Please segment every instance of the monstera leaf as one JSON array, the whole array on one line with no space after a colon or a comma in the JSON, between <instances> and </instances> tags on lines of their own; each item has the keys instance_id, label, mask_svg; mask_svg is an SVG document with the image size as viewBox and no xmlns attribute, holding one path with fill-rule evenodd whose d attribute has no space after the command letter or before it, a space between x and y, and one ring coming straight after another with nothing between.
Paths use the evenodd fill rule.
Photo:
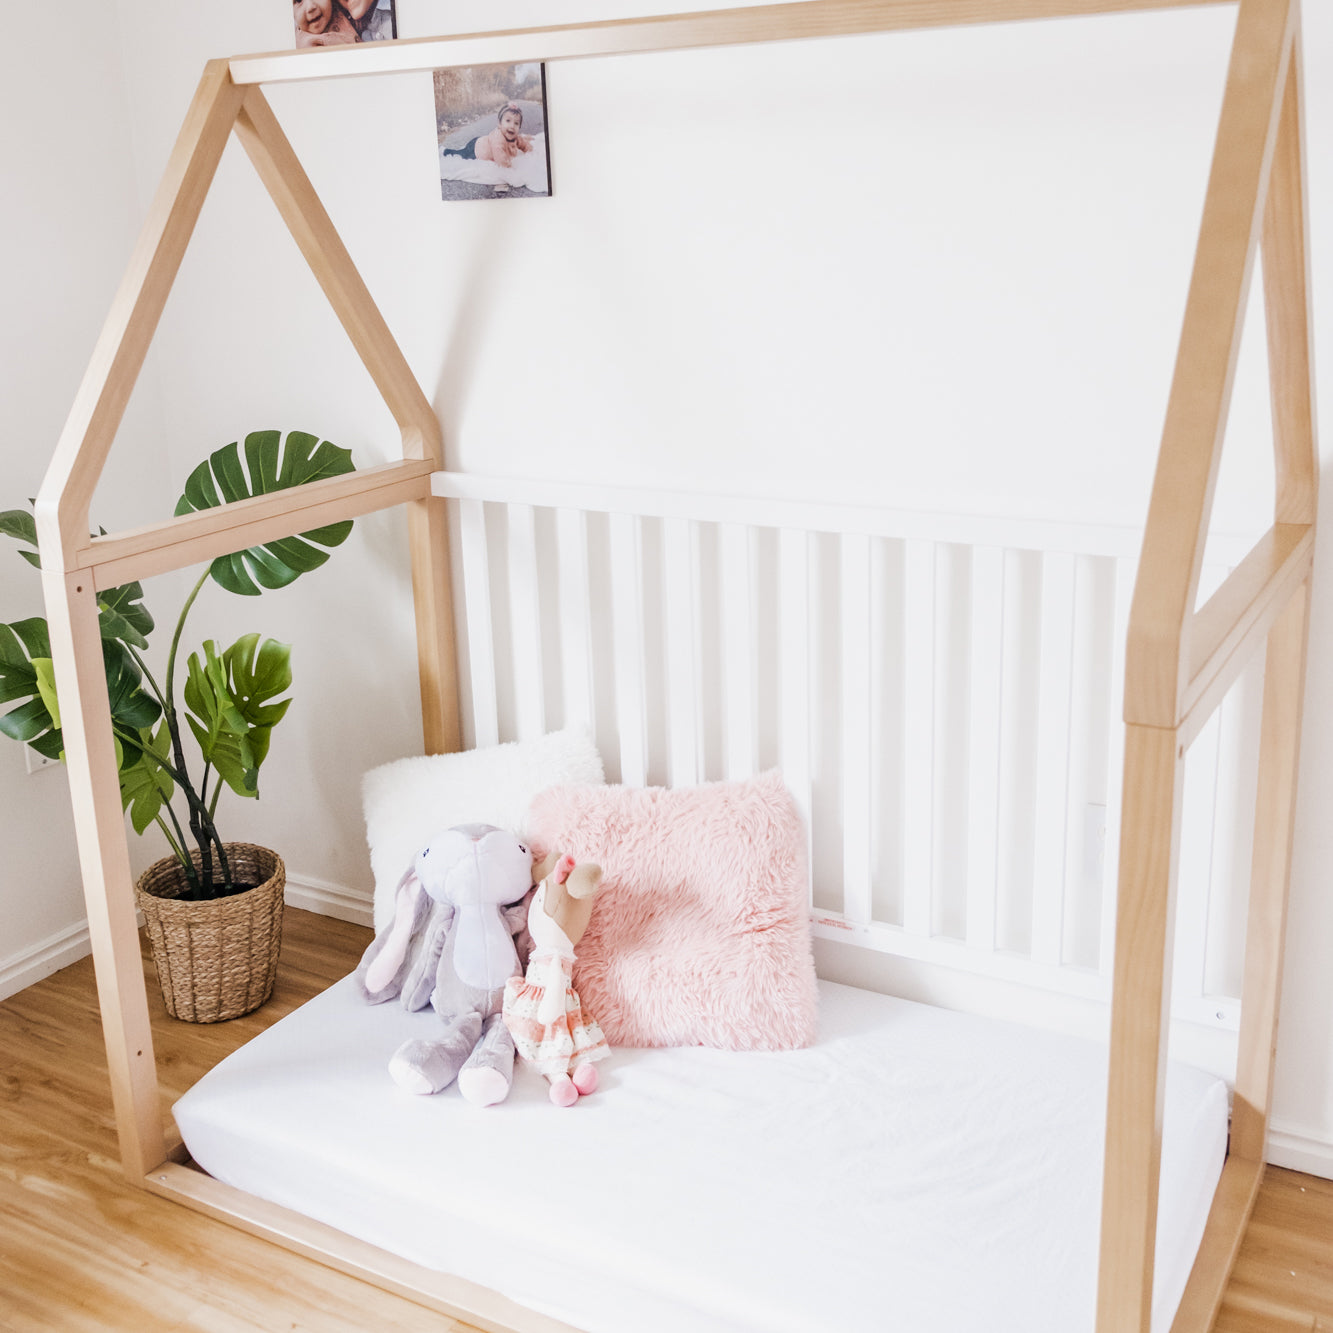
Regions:
<instances>
[{"instance_id":1,"label":"monstera leaf","mask_svg":"<svg viewBox=\"0 0 1333 1333\"><path fill-rule=\"evenodd\" d=\"M121 640L140 650L147 647L147 636L154 628L153 618L142 603L143 591L141 583L135 582L99 592L98 598L101 637ZM20 556L37 568L41 568L34 515L24 510L0 511L0 532L35 549L19 551Z\"/></svg>"},{"instance_id":2,"label":"monstera leaf","mask_svg":"<svg viewBox=\"0 0 1333 1333\"><path fill-rule=\"evenodd\" d=\"M284 441L277 430L247 434L244 441L244 465L235 441L219 450L192 472L175 510L177 516L355 471L350 452L305 432L291 431ZM341 544L351 532L352 521L343 521L216 559L209 570L214 580L230 592L256 596L263 590L283 587L328 560L329 549Z\"/></svg>"},{"instance_id":3,"label":"monstera leaf","mask_svg":"<svg viewBox=\"0 0 1333 1333\"><path fill-rule=\"evenodd\" d=\"M183 696L189 712L187 719L206 762L212 765L231 789L241 796L257 797L258 770L268 753L272 729L286 713L291 699L273 700L291 686L290 646L268 638L261 643L259 634L245 634L219 656L213 640L204 641L204 655L190 654Z\"/></svg>"},{"instance_id":4,"label":"monstera leaf","mask_svg":"<svg viewBox=\"0 0 1333 1333\"><path fill-rule=\"evenodd\" d=\"M22 699L27 701L0 718L0 732L28 745L50 759L60 759L63 749L59 710L56 699L46 622L38 617L10 624L0 624L0 704ZM102 646L112 721L118 733L132 736L155 723L162 713L159 703L143 689L142 674L126 646L116 639L103 639ZM123 765L127 758L117 737L118 758ZM131 757L138 750L130 746Z\"/></svg>"},{"instance_id":5,"label":"monstera leaf","mask_svg":"<svg viewBox=\"0 0 1333 1333\"><path fill-rule=\"evenodd\" d=\"M30 551L20 551L20 556L36 567L40 569L40 559L36 549L38 542L34 518L31 513L21 510L0 511L0 534L9 536L34 548Z\"/></svg>"},{"instance_id":6,"label":"monstera leaf","mask_svg":"<svg viewBox=\"0 0 1333 1333\"><path fill-rule=\"evenodd\" d=\"M120 783L123 808L129 811L132 825L137 834L143 834L158 816L164 804L169 801L174 791L174 782L163 767L163 761L169 761L172 740L165 718L154 732L151 728L140 729L138 746L124 745L120 776Z\"/></svg>"}]
</instances>

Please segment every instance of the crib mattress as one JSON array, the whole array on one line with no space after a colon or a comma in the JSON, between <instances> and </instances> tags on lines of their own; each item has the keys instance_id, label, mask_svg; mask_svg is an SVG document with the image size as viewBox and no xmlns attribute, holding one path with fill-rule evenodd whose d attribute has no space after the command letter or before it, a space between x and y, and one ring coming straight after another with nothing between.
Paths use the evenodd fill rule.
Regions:
<instances>
[{"instance_id":1,"label":"crib mattress","mask_svg":"<svg viewBox=\"0 0 1333 1333\"><path fill-rule=\"evenodd\" d=\"M194 1161L217 1178L434 1269L463 1276L591 1333L820 1333L842 1331L1073 1333L1094 1328L1106 1055L1100 1045L821 982L820 1041L811 1049L786 1053L729 1053L704 1049L618 1050L600 1066L603 1088L567 1111L550 1105L541 1078L520 1068L509 1102L492 1109L471 1108L455 1091L419 1098L394 1086L385 1065L401 1039L433 1029L434 1015L363 1005L346 978L226 1059L175 1104L175 1117ZM1167 1330L1183 1291L1223 1163L1227 1131L1226 1085L1195 1068L1172 1066L1167 1088L1153 1329Z\"/></svg>"}]
</instances>

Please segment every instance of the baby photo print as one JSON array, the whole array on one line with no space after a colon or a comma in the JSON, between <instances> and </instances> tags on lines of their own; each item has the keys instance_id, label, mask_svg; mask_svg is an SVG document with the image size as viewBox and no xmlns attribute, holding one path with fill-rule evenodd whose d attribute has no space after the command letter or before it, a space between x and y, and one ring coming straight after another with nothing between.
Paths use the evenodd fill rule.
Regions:
<instances>
[{"instance_id":1,"label":"baby photo print","mask_svg":"<svg viewBox=\"0 0 1333 1333\"><path fill-rule=\"evenodd\" d=\"M297 47L330 45L392 39L397 36L395 0L294 0L293 15L296 43Z\"/></svg>"},{"instance_id":2,"label":"baby photo print","mask_svg":"<svg viewBox=\"0 0 1333 1333\"><path fill-rule=\"evenodd\" d=\"M535 61L513 65L494 65L434 70L434 85L441 194L443 200L544 197L551 194L544 65Z\"/></svg>"}]
</instances>

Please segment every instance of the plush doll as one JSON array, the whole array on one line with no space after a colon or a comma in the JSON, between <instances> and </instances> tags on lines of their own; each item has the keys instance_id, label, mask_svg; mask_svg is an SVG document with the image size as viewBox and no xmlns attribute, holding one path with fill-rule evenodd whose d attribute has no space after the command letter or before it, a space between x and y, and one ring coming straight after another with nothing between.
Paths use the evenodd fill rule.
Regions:
<instances>
[{"instance_id":1,"label":"plush doll","mask_svg":"<svg viewBox=\"0 0 1333 1333\"><path fill-rule=\"evenodd\" d=\"M527 922L534 946L525 978L514 977L506 984L502 1013L519 1055L548 1079L550 1100L565 1108L596 1089L598 1077L594 1062L605 1057L610 1051L597 1021L584 1011L571 979L576 947L585 932L602 879L601 867L588 863L576 865L573 857L561 856L546 876L528 906ZM539 873L548 869L549 857L538 866Z\"/></svg>"},{"instance_id":2,"label":"plush doll","mask_svg":"<svg viewBox=\"0 0 1333 1333\"><path fill-rule=\"evenodd\" d=\"M492 1105L505 1099L512 1083L514 1045L500 1014L507 980L520 976L521 964L514 937L526 929L526 898L535 880L531 851L512 832L477 823L448 829L417 855L397 886L393 918L370 945L355 975L364 999L373 1004L399 997L404 1008L415 1011L431 1005L444 1021L444 1033L432 1039L410 1039L390 1059L390 1074L404 1089L423 1094L438 1092L456 1080L461 1094L473 1104Z\"/></svg>"}]
</instances>

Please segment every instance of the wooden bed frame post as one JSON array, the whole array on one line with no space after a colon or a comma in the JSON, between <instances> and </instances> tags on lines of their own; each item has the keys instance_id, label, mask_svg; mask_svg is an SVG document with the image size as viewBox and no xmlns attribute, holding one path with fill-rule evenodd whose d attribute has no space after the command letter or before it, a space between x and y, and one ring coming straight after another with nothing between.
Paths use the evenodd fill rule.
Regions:
<instances>
[{"instance_id":1,"label":"wooden bed frame post","mask_svg":"<svg viewBox=\"0 0 1333 1333\"><path fill-rule=\"evenodd\" d=\"M1230 1149L1201 1247L1173 1327L1181 1333L1211 1327L1263 1175L1293 826L1316 494L1316 458L1313 429L1297 0L1241 0L1230 69L1131 615L1126 668L1126 762L1114 976L1098 1313L1098 1333L1150 1329L1182 770L1187 749L1266 635L1267 667L1236 1096ZM1204 607L1194 609L1253 261L1262 239L1277 477L1275 525Z\"/></svg>"}]
</instances>

